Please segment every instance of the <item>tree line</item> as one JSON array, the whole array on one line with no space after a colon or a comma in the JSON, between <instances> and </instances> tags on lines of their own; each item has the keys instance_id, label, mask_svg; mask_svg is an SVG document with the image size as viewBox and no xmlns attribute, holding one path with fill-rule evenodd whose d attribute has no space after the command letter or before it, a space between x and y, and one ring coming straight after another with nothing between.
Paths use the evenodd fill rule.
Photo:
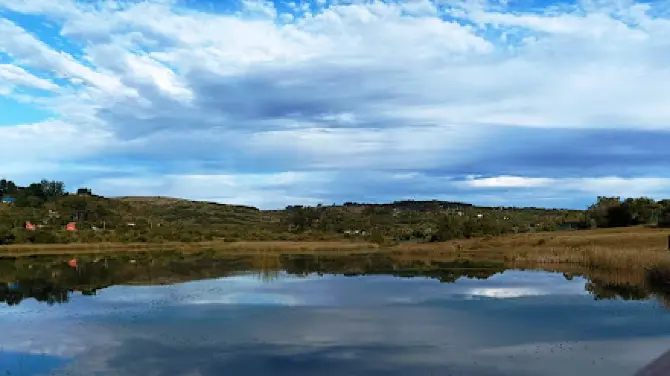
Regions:
<instances>
[{"instance_id":1,"label":"tree line","mask_svg":"<svg viewBox=\"0 0 670 376\"><path fill-rule=\"evenodd\" d=\"M347 203L342 205L290 206L282 210L264 211L251 207L163 198L107 198L94 194L90 189L80 188L72 193L66 192L64 182L44 179L23 187L3 178L0 182L0 197L12 197L13 202L0 204L0 243L145 242L191 242L215 240L231 241L244 240L288 240L295 241L357 239L386 244L406 242L434 242L456 239L540 231L571 230L642 225L670 227L670 200L657 201L644 197L638 198L598 197L595 203L583 210L499 207L479 207L465 203L437 201L416 201L408 200L382 204ZM64 231L64 226L71 221L77 222L77 231ZM24 229L27 221L39 227L34 231Z\"/></svg>"},{"instance_id":2,"label":"tree line","mask_svg":"<svg viewBox=\"0 0 670 376\"><path fill-rule=\"evenodd\" d=\"M594 204L588 207L585 213L586 228L600 228L623 227L641 225L655 225L661 227L670 227L670 200L667 199L658 201L648 197L632 198L627 198L599 196Z\"/></svg>"}]
</instances>

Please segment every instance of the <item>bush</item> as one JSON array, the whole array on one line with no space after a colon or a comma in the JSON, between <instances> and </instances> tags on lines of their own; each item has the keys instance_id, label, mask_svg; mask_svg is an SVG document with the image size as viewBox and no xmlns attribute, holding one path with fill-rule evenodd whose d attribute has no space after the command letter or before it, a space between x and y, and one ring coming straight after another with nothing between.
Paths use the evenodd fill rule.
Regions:
<instances>
[{"instance_id":1,"label":"bush","mask_svg":"<svg viewBox=\"0 0 670 376\"><path fill-rule=\"evenodd\" d=\"M59 243L58 238L53 232L49 231L43 231L37 230L34 234L31 240L32 243L48 244Z\"/></svg>"},{"instance_id":2,"label":"bush","mask_svg":"<svg viewBox=\"0 0 670 376\"><path fill-rule=\"evenodd\" d=\"M370 234L368 240L379 245L382 245L386 243L386 239L380 231L375 231Z\"/></svg>"},{"instance_id":3,"label":"bush","mask_svg":"<svg viewBox=\"0 0 670 376\"><path fill-rule=\"evenodd\" d=\"M666 207L668 208L664 208L659 217L658 224L659 227L668 228L670 228L670 207Z\"/></svg>"}]
</instances>

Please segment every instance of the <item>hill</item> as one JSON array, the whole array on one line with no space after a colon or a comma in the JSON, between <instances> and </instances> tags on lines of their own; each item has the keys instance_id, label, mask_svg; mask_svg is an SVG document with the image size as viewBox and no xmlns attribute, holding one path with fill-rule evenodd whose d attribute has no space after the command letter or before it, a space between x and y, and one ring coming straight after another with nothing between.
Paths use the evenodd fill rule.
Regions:
<instances>
[{"instance_id":1,"label":"hill","mask_svg":"<svg viewBox=\"0 0 670 376\"><path fill-rule=\"evenodd\" d=\"M1 180L0 185L0 240L6 235L6 243L135 242L187 242L217 240L231 241L246 240L291 240L295 241L357 239L384 243L441 241L460 238L564 229L590 228L662 223L670 208L667 201L657 202L645 198L624 200L603 198L587 210L498 207L482 207L460 202L406 200L380 204L358 203L314 207L290 206L282 210L260 210L254 207L195 201L168 197L128 197L108 198L93 194L89 189L81 188L74 193L66 193L62 182L45 180L22 188L10 181ZM72 231L66 231L65 226L72 222Z\"/></svg>"}]
</instances>

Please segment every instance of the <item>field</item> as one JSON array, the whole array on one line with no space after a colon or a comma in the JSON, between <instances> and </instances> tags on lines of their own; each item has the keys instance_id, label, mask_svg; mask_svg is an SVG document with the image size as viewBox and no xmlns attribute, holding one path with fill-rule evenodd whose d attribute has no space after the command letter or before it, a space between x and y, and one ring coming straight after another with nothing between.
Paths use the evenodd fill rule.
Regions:
<instances>
[{"instance_id":1,"label":"field","mask_svg":"<svg viewBox=\"0 0 670 376\"><path fill-rule=\"evenodd\" d=\"M196 251L204 249L212 249L222 253L253 252L338 252L349 253L357 251L390 253L400 258L419 259L423 258L453 260L480 260L502 262L515 265L537 265L570 264L589 267L621 269L659 267L670 267L670 252L668 248L668 231L653 228L635 227L629 228L577 231L563 231L479 238L446 242L381 246L373 243L352 241L306 242L273 241L169 243L156 244L150 243L128 243L60 244L34 245L24 244L0 247L0 256L25 256L47 254L101 253L128 250L158 252L162 250Z\"/></svg>"},{"instance_id":2,"label":"field","mask_svg":"<svg viewBox=\"0 0 670 376\"><path fill-rule=\"evenodd\" d=\"M153 252L168 251L196 252L206 249L214 249L223 253L276 252L313 252L332 251L349 252L363 250L380 249L377 244L365 242L345 241L306 241L302 242L292 241L241 241L233 242L211 241L186 243L180 242L148 243L83 243L61 244L21 244L0 246L0 257L36 256L41 255L69 255L99 253L114 253L126 251L142 251Z\"/></svg>"},{"instance_id":3,"label":"field","mask_svg":"<svg viewBox=\"0 0 670 376\"><path fill-rule=\"evenodd\" d=\"M670 250L668 250L668 241L669 231L653 228L636 227L632 228L607 229L580 231L564 231L471 239L441 243L402 245L394 247L394 251L409 254L416 258L419 253L435 257L439 255L464 259L494 260L521 265L525 263L537 265L550 264L574 264L586 267L611 268L664 267L670 268Z\"/></svg>"}]
</instances>

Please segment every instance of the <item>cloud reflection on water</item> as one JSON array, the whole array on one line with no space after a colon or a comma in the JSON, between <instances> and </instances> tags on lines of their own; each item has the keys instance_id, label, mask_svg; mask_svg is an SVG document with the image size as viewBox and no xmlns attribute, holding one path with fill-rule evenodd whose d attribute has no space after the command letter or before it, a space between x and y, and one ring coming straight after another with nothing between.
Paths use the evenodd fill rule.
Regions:
<instances>
[{"instance_id":1,"label":"cloud reflection on water","mask_svg":"<svg viewBox=\"0 0 670 376\"><path fill-rule=\"evenodd\" d=\"M92 297L75 296L69 304L45 308L38 317L32 304L26 305L28 315L19 314L23 305L12 308L12 315L3 315L0 330L11 335L1 337L3 351L30 352L32 348L74 358L70 364L59 371L58 375L191 375L390 375L548 375L582 374L597 375L629 375L670 347L670 315L650 302L596 301L584 291L585 279L565 280L561 274L509 271L484 280L461 279L451 285L424 278L405 279L386 276L348 277L339 276L291 278L282 275L270 284L253 275L165 286L111 287Z\"/></svg>"}]
</instances>

